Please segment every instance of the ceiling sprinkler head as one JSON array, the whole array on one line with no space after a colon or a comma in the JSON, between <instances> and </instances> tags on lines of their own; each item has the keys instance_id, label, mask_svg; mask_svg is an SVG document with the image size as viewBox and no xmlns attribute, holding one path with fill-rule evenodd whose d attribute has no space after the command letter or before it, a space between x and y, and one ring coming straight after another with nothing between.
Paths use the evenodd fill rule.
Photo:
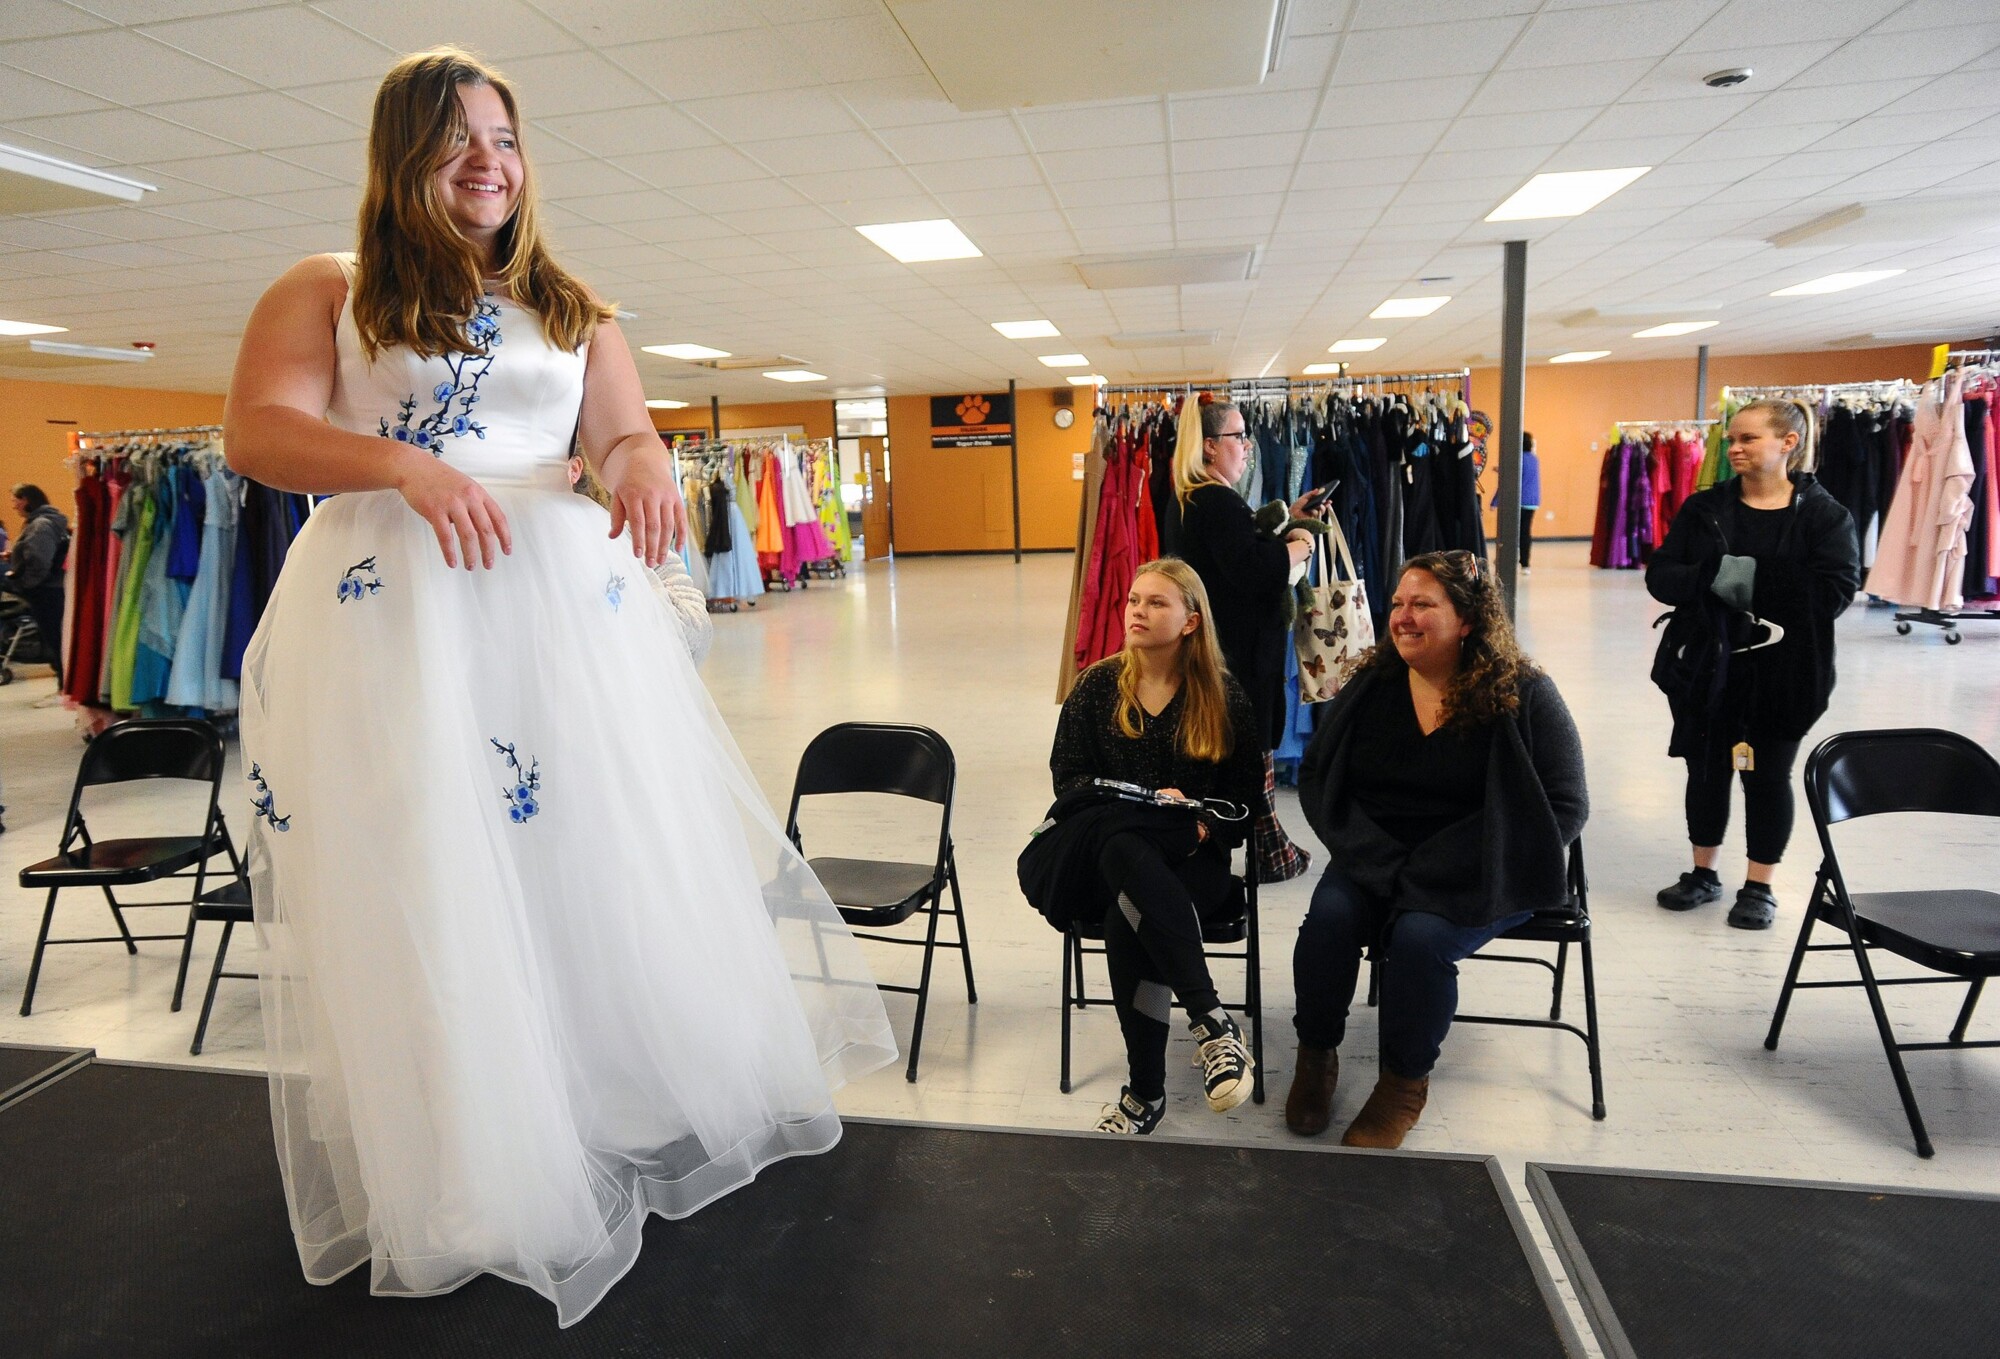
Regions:
<instances>
[{"instance_id":1,"label":"ceiling sprinkler head","mask_svg":"<svg viewBox=\"0 0 2000 1359\"><path fill-rule=\"evenodd\" d=\"M1748 81L1754 73L1751 67L1738 67L1715 71L1703 77L1703 83L1710 88L1723 89L1736 86Z\"/></svg>"}]
</instances>

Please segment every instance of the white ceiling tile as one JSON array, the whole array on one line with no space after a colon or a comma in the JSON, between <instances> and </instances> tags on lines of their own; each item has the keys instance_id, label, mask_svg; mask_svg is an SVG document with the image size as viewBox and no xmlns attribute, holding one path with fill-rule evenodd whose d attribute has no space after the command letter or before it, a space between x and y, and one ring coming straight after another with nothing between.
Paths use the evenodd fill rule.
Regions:
<instances>
[{"instance_id":1,"label":"white ceiling tile","mask_svg":"<svg viewBox=\"0 0 2000 1359\"><path fill-rule=\"evenodd\" d=\"M359 145L365 137L364 129L307 104L271 91L150 105L146 111L152 115L256 151L350 139Z\"/></svg>"},{"instance_id":2,"label":"white ceiling tile","mask_svg":"<svg viewBox=\"0 0 2000 1359\"><path fill-rule=\"evenodd\" d=\"M534 167L540 194L556 199L637 191L643 187L643 181L611 162L599 160L576 160Z\"/></svg>"},{"instance_id":3,"label":"white ceiling tile","mask_svg":"<svg viewBox=\"0 0 2000 1359\"><path fill-rule=\"evenodd\" d=\"M1451 123L1443 119L1426 121L1383 125L1359 130L1353 133L1320 131L1310 134L1303 157L1306 162L1399 156L1424 153L1436 147Z\"/></svg>"},{"instance_id":4,"label":"white ceiling tile","mask_svg":"<svg viewBox=\"0 0 2000 1359\"><path fill-rule=\"evenodd\" d=\"M726 141L751 142L769 139L858 131L859 125L843 103L826 89L815 87L680 101L679 109L708 127Z\"/></svg>"},{"instance_id":5,"label":"white ceiling tile","mask_svg":"<svg viewBox=\"0 0 2000 1359\"><path fill-rule=\"evenodd\" d=\"M345 141L321 146L290 147L269 153L289 163L298 165L332 179L357 184L364 174L365 150L361 141Z\"/></svg>"},{"instance_id":6,"label":"white ceiling tile","mask_svg":"<svg viewBox=\"0 0 2000 1359\"><path fill-rule=\"evenodd\" d=\"M1518 39L1529 22L1524 14L1503 17L1353 32L1341 51L1335 74L1336 84L1371 84L1395 80L1415 63L1424 76L1480 75L1490 70Z\"/></svg>"},{"instance_id":7,"label":"white ceiling tile","mask_svg":"<svg viewBox=\"0 0 2000 1359\"><path fill-rule=\"evenodd\" d=\"M253 194L322 187L330 182L327 177L264 154L239 153L164 162L156 165L154 173L203 188L230 194Z\"/></svg>"},{"instance_id":8,"label":"white ceiling tile","mask_svg":"<svg viewBox=\"0 0 2000 1359\"><path fill-rule=\"evenodd\" d=\"M221 232L231 232L291 225L318 220L316 215L301 213L249 198L223 198L199 203L176 205L167 215L197 226Z\"/></svg>"},{"instance_id":9,"label":"white ceiling tile","mask_svg":"<svg viewBox=\"0 0 2000 1359\"><path fill-rule=\"evenodd\" d=\"M190 91L225 93L248 91L251 83L130 30L108 31L12 43L0 49L0 60L8 65L117 102L130 104L185 98Z\"/></svg>"},{"instance_id":10,"label":"white ceiling tile","mask_svg":"<svg viewBox=\"0 0 2000 1359\"><path fill-rule=\"evenodd\" d=\"M556 0L543 8L559 17L561 24L589 44L601 46L688 37L763 25L763 20L753 9L737 0L675 0L671 3L635 5L628 0Z\"/></svg>"},{"instance_id":11,"label":"white ceiling tile","mask_svg":"<svg viewBox=\"0 0 2000 1359\"><path fill-rule=\"evenodd\" d=\"M1266 194L1282 194L1291 184L1291 171L1289 166L1266 166L1175 174L1173 182L1176 199L1248 197Z\"/></svg>"},{"instance_id":12,"label":"white ceiling tile","mask_svg":"<svg viewBox=\"0 0 2000 1359\"><path fill-rule=\"evenodd\" d=\"M355 127L366 128L371 121L374 98L380 84L380 77L367 79L287 86L287 94L301 102L328 113ZM175 102L182 102L189 92L182 90Z\"/></svg>"},{"instance_id":13,"label":"white ceiling tile","mask_svg":"<svg viewBox=\"0 0 2000 1359\"><path fill-rule=\"evenodd\" d=\"M797 52L768 28L759 27L605 48L606 55L668 97L678 101L790 89L800 85Z\"/></svg>"},{"instance_id":14,"label":"white ceiling tile","mask_svg":"<svg viewBox=\"0 0 2000 1359\"><path fill-rule=\"evenodd\" d=\"M1656 65L1650 60L1592 62L1565 70L1561 79L1550 79L1545 71L1516 69L1496 70L1472 88L1472 82L1462 82L1471 96L1463 108L1467 115L1493 115L1579 107L1598 108L1622 97Z\"/></svg>"},{"instance_id":15,"label":"white ceiling tile","mask_svg":"<svg viewBox=\"0 0 2000 1359\"><path fill-rule=\"evenodd\" d=\"M1011 186L1006 187L960 190L939 196L950 217L960 220L974 218L990 213L1051 212L1057 208L1056 199L1047 189L1039 186Z\"/></svg>"},{"instance_id":16,"label":"white ceiling tile","mask_svg":"<svg viewBox=\"0 0 2000 1359\"><path fill-rule=\"evenodd\" d=\"M595 195L564 196L559 206L583 219L614 226L681 216L691 213L691 208L670 194L654 189L642 189Z\"/></svg>"},{"instance_id":17,"label":"white ceiling tile","mask_svg":"<svg viewBox=\"0 0 2000 1359\"><path fill-rule=\"evenodd\" d=\"M1044 153L1041 159L1050 179L1059 184L1087 180L1131 177L1165 173L1168 167L1165 145L1154 144Z\"/></svg>"},{"instance_id":18,"label":"white ceiling tile","mask_svg":"<svg viewBox=\"0 0 2000 1359\"><path fill-rule=\"evenodd\" d=\"M737 182L684 186L675 190L676 194L698 210L713 213L773 208L797 205L805 201L801 195L781 182L773 179L757 179Z\"/></svg>"},{"instance_id":19,"label":"white ceiling tile","mask_svg":"<svg viewBox=\"0 0 2000 1359\"><path fill-rule=\"evenodd\" d=\"M929 191L940 193L953 190L1039 185L1044 183L1041 168L1034 158L1025 154L928 163L910 166L910 173Z\"/></svg>"},{"instance_id":20,"label":"white ceiling tile","mask_svg":"<svg viewBox=\"0 0 2000 1359\"><path fill-rule=\"evenodd\" d=\"M908 163L952 162L964 159L1018 155L1026 149L1021 134L1011 118L1003 115L963 117L949 122L882 129L878 134L896 156Z\"/></svg>"},{"instance_id":21,"label":"white ceiling tile","mask_svg":"<svg viewBox=\"0 0 2000 1359\"><path fill-rule=\"evenodd\" d=\"M104 20L58 0L9 0L8 4L0 8L0 41L54 36L105 28L108 24Z\"/></svg>"},{"instance_id":22,"label":"white ceiling tile","mask_svg":"<svg viewBox=\"0 0 2000 1359\"><path fill-rule=\"evenodd\" d=\"M1716 0L1627 0L1621 3L1578 9L1543 12L1534 19L1521 43L1506 57L1506 66L1514 69L1582 65L1594 62L1657 57L1673 50L1719 8Z\"/></svg>"},{"instance_id":23,"label":"white ceiling tile","mask_svg":"<svg viewBox=\"0 0 2000 1359\"><path fill-rule=\"evenodd\" d=\"M784 24L776 30L813 69L829 82L925 75L927 69L898 24L881 9L859 14Z\"/></svg>"},{"instance_id":24,"label":"white ceiling tile","mask_svg":"<svg viewBox=\"0 0 2000 1359\"><path fill-rule=\"evenodd\" d=\"M1617 141L1628 138L1679 135L1690 138L1709 132L1740 116L1749 121L1756 96L1731 97L1723 92L1712 92L1716 97L1709 99L1658 100L1639 103L1620 103L1604 109L1576 136L1579 142ZM1761 126L1784 121L1820 121L1809 118L1788 119L1776 117L1758 120Z\"/></svg>"},{"instance_id":25,"label":"white ceiling tile","mask_svg":"<svg viewBox=\"0 0 2000 1359\"><path fill-rule=\"evenodd\" d=\"M1161 143L1166 135L1165 104L1160 99L1137 102L1050 110L1024 110L1016 115L1034 150L1044 153Z\"/></svg>"},{"instance_id":26,"label":"white ceiling tile","mask_svg":"<svg viewBox=\"0 0 2000 1359\"><path fill-rule=\"evenodd\" d=\"M1122 203L1168 202L1171 197L1170 177L1162 172L1153 175L1114 178L1084 179L1056 186L1057 196L1065 207L1112 206Z\"/></svg>"},{"instance_id":27,"label":"white ceiling tile","mask_svg":"<svg viewBox=\"0 0 2000 1359\"><path fill-rule=\"evenodd\" d=\"M870 197L856 201L838 200L824 200L818 204L828 215L849 226L915 220L928 220L938 215L938 201L931 195L905 197Z\"/></svg>"},{"instance_id":28,"label":"white ceiling tile","mask_svg":"<svg viewBox=\"0 0 2000 1359\"><path fill-rule=\"evenodd\" d=\"M1721 53L1678 51L1660 61L1625 93L1624 99L1636 101L1700 97L1707 93L1701 78L1722 66L1743 64L1732 58L1740 48ZM1806 69L1835 51L1840 44L1828 41L1762 45L1749 55L1756 73L1753 88L1774 89L1783 87ZM1889 78L1884 72L1863 79Z\"/></svg>"},{"instance_id":29,"label":"white ceiling tile","mask_svg":"<svg viewBox=\"0 0 2000 1359\"><path fill-rule=\"evenodd\" d=\"M1476 85L1462 77L1421 77L1392 83L1360 85L1337 85L1327 90L1315 126L1331 130L1364 129L1371 125L1455 116L1464 108Z\"/></svg>"},{"instance_id":30,"label":"white ceiling tile","mask_svg":"<svg viewBox=\"0 0 2000 1359\"><path fill-rule=\"evenodd\" d=\"M597 156L606 157L715 145L715 138L684 113L655 100L640 106L553 116L535 116L533 110L524 110L528 124L526 135L531 152L539 156L537 132L551 132Z\"/></svg>"},{"instance_id":31,"label":"white ceiling tile","mask_svg":"<svg viewBox=\"0 0 2000 1359\"><path fill-rule=\"evenodd\" d=\"M1454 120L1437 145L1439 150L1465 151L1535 144L1559 144L1572 138L1591 122L1594 112L1586 109L1559 109L1503 116L1463 117Z\"/></svg>"},{"instance_id":32,"label":"white ceiling tile","mask_svg":"<svg viewBox=\"0 0 2000 1359\"><path fill-rule=\"evenodd\" d=\"M1746 128L1726 127L1690 143L1680 154L1681 158L1697 161L1708 159L1722 160L1762 154L1787 154L1801 150L1840 128L1839 123L1802 123L1773 128Z\"/></svg>"},{"instance_id":33,"label":"white ceiling tile","mask_svg":"<svg viewBox=\"0 0 2000 1359\"><path fill-rule=\"evenodd\" d=\"M892 158L874 138L861 132L841 132L757 142L743 146L745 153L780 175L851 171L884 167L892 164Z\"/></svg>"},{"instance_id":34,"label":"white ceiling tile","mask_svg":"<svg viewBox=\"0 0 2000 1359\"><path fill-rule=\"evenodd\" d=\"M561 115L656 104L657 99L652 89L612 65L604 57L588 52L566 52L515 58L507 64L506 75L517 94L522 118L531 129L537 120Z\"/></svg>"},{"instance_id":35,"label":"white ceiling tile","mask_svg":"<svg viewBox=\"0 0 2000 1359\"><path fill-rule=\"evenodd\" d=\"M1281 133L1256 136L1222 137L1196 141L1176 140L1172 147L1173 165L1176 172L1195 172L1275 166L1291 167L1299 158L1305 141L1303 133Z\"/></svg>"},{"instance_id":36,"label":"white ceiling tile","mask_svg":"<svg viewBox=\"0 0 2000 1359\"><path fill-rule=\"evenodd\" d=\"M195 258L180 250L152 242L121 242L79 247L61 252L73 258L88 260L101 265L154 270L173 267Z\"/></svg>"},{"instance_id":37,"label":"white ceiling tile","mask_svg":"<svg viewBox=\"0 0 2000 1359\"><path fill-rule=\"evenodd\" d=\"M1696 139L1684 133L1657 137L1638 137L1601 141L1575 141L1551 155L1539 169L1543 172L1557 172L1661 165L1688 149Z\"/></svg>"},{"instance_id":38,"label":"white ceiling tile","mask_svg":"<svg viewBox=\"0 0 2000 1359\"><path fill-rule=\"evenodd\" d=\"M657 187L676 192L685 185L727 182L768 178L767 172L747 157L730 147L716 145L620 156L616 159L620 167Z\"/></svg>"},{"instance_id":39,"label":"white ceiling tile","mask_svg":"<svg viewBox=\"0 0 2000 1359\"><path fill-rule=\"evenodd\" d=\"M1295 189L1321 189L1347 187L1399 186L1410 178L1426 160L1421 154L1385 157L1368 157L1349 160L1322 160L1302 164L1294 181ZM1356 148L1358 157L1364 148Z\"/></svg>"},{"instance_id":40,"label":"white ceiling tile","mask_svg":"<svg viewBox=\"0 0 2000 1359\"><path fill-rule=\"evenodd\" d=\"M1796 85L1811 86L1945 74L1976 57L2000 48L2000 24L1986 22L1933 31L1915 39L1905 34L1870 35L1854 39L1795 78Z\"/></svg>"},{"instance_id":41,"label":"white ceiling tile","mask_svg":"<svg viewBox=\"0 0 2000 1359\"><path fill-rule=\"evenodd\" d=\"M1821 39L1843 41L1868 31L1904 4L1904 0L1818 0L1806 7L1787 0L1733 0L1690 36L1685 47L1690 51L1738 51L1754 53L1761 45ZM1956 21L1963 23L1965 12L1961 7Z\"/></svg>"},{"instance_id":42,"label":"white ceiling tile","mask_svg":"<svg viewBox=\"0 0 2000 1359\"><path fill-rule=\"evenodd\" d=\"M10 123L14 120L112 107L106 101L10 67L0 66L0 123ZM0 60L4 60L5 50L0 48Z\"/></svg>"},{"instance_id":43,"label":"white ceiling tile","mask_svg":"<svg viewBox=\"0 0 2000 1359\"><path fill-rule=\"evenodd\" d=\"M447 44L466 44L485 59L502 66L512 58L576 49L584 42L519 0L479 0L474 33L468 33L468 14L463 0L312 0L312 7L336 21L374 40L391 52L421 51ZM674 10L680 5L657 7Z\"/></svg>"},{"instance_id":44,"label":"white ceiling tile","mask_svg":"<svg viewBox=\"0 0 2000 1359\"><path fill-rule=\"evenodd\" d=\"M17 122L8 131L23 133L86 153L95 165L130 167L211 154L226 154L240 149L234 145L146 114L126 109L111 109Z\"/></svg>"},{"instance_id":45,"label":"white ceiling tile","mask_svg":"<svg viewBox=\"0 0 2000 1359\"><path fill-rule=\"evenodd\" d=\"M912 198L923 195L924 186L906 170L894 166L864 169L788 175L786 182L812 202L826 204L841 203L858 205L870 202Z\"/></svg>"},{"instance_id":46,"label":"white ceiling tile","mask_svg":"<svg viewBox=\"0 0 2000 1359\"><path fill-rule=\"evenodd\" d=\"M148 25L137 32L262 84L280 86L296 79L302 64L308 64L316 81L381 77L398 53L328 19L312 10L285 10L258 10Z\"/></svg>"},{"instance_id":47,"label":"white ceiling tile","mask_svg":"<svg viewBox=\"0 0 2000 1359\"><path fill-rule=\"evenodd\" d=\"M1251 134L1301 132L1312 125L1320 96L1316 90L1207 97L1176 97L1169 100L1168 119L1175 141Z\"/></svg>"}]
</instances>

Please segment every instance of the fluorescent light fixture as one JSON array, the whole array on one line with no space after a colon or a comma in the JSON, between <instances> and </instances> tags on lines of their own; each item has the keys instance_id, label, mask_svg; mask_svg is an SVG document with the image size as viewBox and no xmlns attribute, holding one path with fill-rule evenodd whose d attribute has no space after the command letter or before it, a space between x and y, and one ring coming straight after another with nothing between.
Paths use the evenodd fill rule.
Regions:
<instances>
[{"instance_id":1,"label":"fluorescent light fixture","mask_svg":"<svg viewBox=\"0 0 2000 1359\"><path fill-rule=\"evenodd\" d=\"M1057 354L1039 356L1039 362L1053 368L1066 368L1087 367L1090 361L1083 354Z\"/></svg>"},{"instance_id":2,"label":"fluorescent light fixture","mask_svg":"<svg viewBox=\"0 0 2000 1359\"><path fill-rule=\"evenodd\" d=\"M710 360L731 357L730 352L690 343L641 346L643 352L686 361Z\"/></svg>"},{"instance_id":3,"label":"fluorescent light fixture","mask_svg":"<svg viewBox=\"0 0 2000 1359\"><path fill-rule=\"evenodd\" d=\"M1769 295L1775 297L1815 295L1838 292L1866 285L1905 273L1905 269L1894 269L1836 273L1778 290Z\"/></svg>"},{"instance_id":4,"label":"fluorescent light fixture","mask_svg":"<svg viewBox=\"0 0 2000 1359\"><path fill-rule=\"evenodd\" d=\"M1099 386L1108 385L1108 378L1101 374L1072 375L1067 379L1070 384L1078 386Z\"/></svg>"},{"instance_id":5,"label":"fluorescent light fixture","mask_svg":"<svg viewBox=\"0 0 2000 1359\"><path fill-rule=\"evenodd\" d=\"M1017 340L1054 337L1060 335L1059 329L1046 319L994 322L991 327L1007 338Z\"/></svg>"},{"instance_id":6,"label":"fluorescent light fixture","mask_svg":"<svg viewBox=\"0 0 2000 1359\"><path fill-rule=\"evenodd\" d=\"M953 222L946 218L921 221L864 225L855 229L900 262L911 263L980 257L982 253Z\"/></svg>"},{"instance_id":7,"label":"fluorescent light fixture","mask_svg":"<svg viewBox=\"0 0 2000 1359\"><path fill-rule=\"evenodd\" d=\"M1578 363L1592 361L1609 355L1612 351L1604 350L1578 350L1555 355L1549 359L1549 363Z\"/></svg>"},{"instance_id":8,"label":"fluorescent light fixture","mask_svg":"<svg viewBox=\"0 0 2000 1359\"><path fill-rule=\"evenodd\" d=\"M649 409L660 409L669 410L684 409L688 407L690 403L683 401L664 399L649 399L645 403Z\"/></svg>"},{"instance_id":9,"label":"fluorescent light fixture","mask_svg":"<svg viewBox=\"0 0 2000 1359\"><path fill-rule=\"evenodd\" d=\"M66 332L66 327L14 321L0 320L0 336L23 336Z\"/></svg>"},{"instance_id":10,"label":"fluorescent light fixture","mask_svg":"<svg viewBox=\"0 0 2000 1359\"><path fill-rule=\"evenodd\" d=\"M80 360L133 363L143 363L153 359L154 351L150 349L124 348L61 342L39 338L29 339L28 348L33 352Z\"/></svg>"},{"instance_id":11,"label":"fluorescent light fixture","mask_svg":"<svg viewBox=\"0 0 2000 1359\"><path fill-rule=\"evenodd\" d=\"M1320 362L1305 365L1302 371L1305 376L1330 375L1338 375L1345 369L1345 364Z\"/></svg>"},{"instance_id":12,"label":"fluorescent light fixture","mask_svg":"<svg viewBox=\"0 0 2000 1359\"><path fill-rule=\"evenodd\" d=\"M1716 326L1720 322L1710 321L1686 321L1661 324L1633 333L1633 338L1661 338L1685 335Z\"/></svg>"},{"instance_id":13,"label":"fluorescent light fixture","mask_svg":"<svg viewBox=\"0 0 2000 1359\"><path fill-rule=\"evenodd\" d=\"M1483 219L1492 222L1571 217L1582 214L1641 177L1652 168L1643 166L1601 170L1560 172L1537 174Z\"/></svg>"},{"instance_id":14,"label":"fluorescent light fixture","mask_svg":"<svg viewBox=\"0 0 2000 1359\"><path fill-rule=\"evenodd\" d=\"M1328 352L1337 353L1369 352L1379 348L1387 343L1386 338L1359 338L1357 339L1341 339L1330 346Z\"/></svg>"},{"instance_id":15,"label":"fluorescent light fixture","mask_svg":"<svg viewBox=\"0 0 2000 1359\"><path fill-rule=\"evenodd\" d=\"M1407 318L1428 316L1450 301L1450 295L1441 296L1393 298L1386 301L1369 314L1371 319Z\"/></svg>"},{"instance_id":16,"label":"fluorescent light fixture","mask_svg":"<svg viewBox=\"0 0 2000 1359\"><path fill-rule=\"evenodd\" d=\"M768 370L762 376L783 382L797 383L823 381L827 379L825 375L803 369Z\"/></svg>"},{"instance_id":17,"label":"fluorescent light fixture","mask_svg":"<svg viewBox=\"0 0 2000 1359\"><path fill-rule=\"evenodd\" d=\"M147 192L157 192L156 186L9 145L0 145L0 213L23 214L102 206L107 199L125 203L139 202Z\"/></svg>"}]
</instances>

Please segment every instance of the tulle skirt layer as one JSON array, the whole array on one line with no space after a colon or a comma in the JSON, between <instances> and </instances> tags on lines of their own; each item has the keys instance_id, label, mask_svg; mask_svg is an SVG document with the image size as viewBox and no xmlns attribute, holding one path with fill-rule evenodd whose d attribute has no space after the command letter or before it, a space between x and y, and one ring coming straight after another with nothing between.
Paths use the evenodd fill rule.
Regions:
<instances>
[{"instance_id":1,"label":"tulle skirt layer","mask_svg":"<svg viewBox=\"0 0 2000 1359\"><path fill-rule=\"evenodd\" d=\"M244 664L242 725L255 807L252 854L275 1135L297 1243L308 1278L324 1283L368 1262L377 1293L432 1294L491 1271L550 1296L565 1326L585 1313L636 1258L644 1215L685 1216L781 1157L827 1150L840 1136L830 1093L847 1079L894 1060L894 1043L868 968L824 892L786 840L694 672L662 602L596 505L561 490L491 486L512 525L514 552L492 571L447 570L430 530L392 493L345 494L321 506L296 542Z\"/></svg>"}]
</instances>

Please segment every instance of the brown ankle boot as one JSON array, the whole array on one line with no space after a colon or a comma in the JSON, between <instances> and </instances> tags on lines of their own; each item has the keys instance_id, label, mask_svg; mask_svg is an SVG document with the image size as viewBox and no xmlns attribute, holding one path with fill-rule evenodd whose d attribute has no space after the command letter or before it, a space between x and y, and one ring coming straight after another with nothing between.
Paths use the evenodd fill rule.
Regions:
<instances>
[{"instance_id":1,"label":"brown ankle boot","mask_svg":"<svg viewBox=\"0 0 2000 1359\"><path fill-rule=\"evenodd\" d=\"M1299 1044L1294 1077L1285 1105L1286 1126L1295 1133L1304 1136L1315 1136L1325 1131L1330 1122L1332 1100L1338 1074L1338 1053L1333 1050L1316 1048Z\"/></svg>"},{"instance_id":2,"label":"brown ankle boot","mask_svg":"<svg viewBox=\"0 0 2000 1359\"><path fill-rule=\"evenodd\" d=\"M1376 1085L1358 1115L1344 1132L1342 1146L1395 1150L1401 1145L1407 1133L1418 1121L1427 1101L1428 1078L1408 1079L1383 1069Z\"/></svg>"}]
</instances>

